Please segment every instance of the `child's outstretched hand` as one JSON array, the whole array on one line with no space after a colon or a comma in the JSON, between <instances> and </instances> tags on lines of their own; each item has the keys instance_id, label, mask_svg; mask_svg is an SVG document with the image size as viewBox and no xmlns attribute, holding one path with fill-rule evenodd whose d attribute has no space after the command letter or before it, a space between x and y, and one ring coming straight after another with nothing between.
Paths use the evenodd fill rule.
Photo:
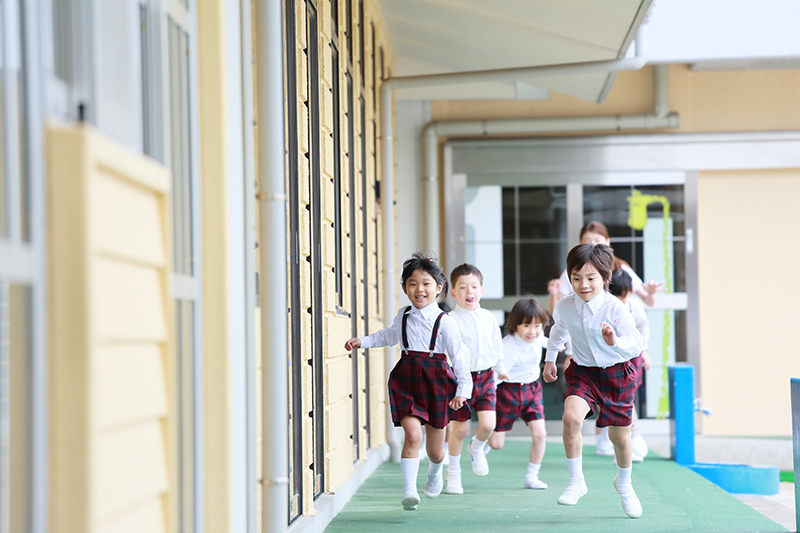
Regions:
<instances>
[{"instance_id":1,"label":"child's outstretched hand","mask_svg":"<svg viewBox=\"0 0 800 533\"><path fill-rule=\"evenodd\" d=\"M642 284L642 288L649 294L647 295L653 294L659 291L665 291L666 289L661 287L665 282L657 282L652 280Z\"/></svg>"},{"instance_id":2,"label":"child's outstretched hand","mask_svg":"<svg viewBox=\"0 0 800 533\"><path fill-rule=\"evenodd\" d=\"M451 409L456 410L457 410L464 406L466 399L465 397L457 396L455 396L448 404Z\"/></svg>"},{"instance_id":3,"label":"child's outstretched hand","mask_svg":"<svg viewBox=\"0 0 800 533\"><path fill-rule=\"evenodd\" d=\"M504 374L499 374L497 375L497 379L501 381L506 381L510 378L509 377L507 373L502 373Z\"/></svg>"},{"instance_id":4,"label":"child's outstretched hand","mask_svg":"<svg viewBox=\"0 0 800 533\"><path fill-rule=\"evenodd\" d=\"M544 381L549 383L554 382L557 378L557 369L555 363L548 361L545 365L543 372Z\"/></svg>"},{"instance_id":5,"label":"child's outstretched hand","mask_svg":"<svg viewBox=\"0 0 800 533\"><path fill-rule=\"evenodd\" d=\"M605 342L610 346L614 346L616 343L617 337L612 327L608 323L604 322L600 324L601 326L602 335Z\"/></svg>"},{"instance_id":6,"label":"child's outstretched hand","mask_svg":"<svg viewBox=\"0 0 800 533\"><path fill-rule=\"evenodd\" d=\"M361 346L361 342L359 338L352 338L347 341L346 342L344 346L347 351L351 351L351 350L360 348Z\"/></svg>"},{"instance_id":7,"label":"child's outstretched hand","mask_svg":"<svg viewBox=\"0 0 800 533\"><path fill-rule=\"evenodd\" d=\"M643 350L641 353L641 356L643 360L643 368L646 370L650 370L651 366L651 359L647 350Z\"/></svg>"},{"instance_id":8,"label":"child's outstretched hand","mask_svg":"<svg viewBox=\"0 0 800 533\"><path fill-rule=\"evenodd\" d=\"M559 293L561 287L561 283L560 279L552 279L548 284L547 289L549 294L555 295Z\"/></svg>"}]
</instances>

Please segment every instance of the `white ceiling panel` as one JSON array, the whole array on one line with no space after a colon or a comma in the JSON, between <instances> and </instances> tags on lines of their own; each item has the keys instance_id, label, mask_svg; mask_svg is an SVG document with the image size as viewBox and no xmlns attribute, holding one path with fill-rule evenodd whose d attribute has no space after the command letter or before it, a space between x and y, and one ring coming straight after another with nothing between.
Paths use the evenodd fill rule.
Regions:
<instances>
[{"instance_id":1,"label":"white ceiling panel","mask_svg":"<svg viewBox=\"0 0 800 533\"><path fill-rule=\"evenodd\" d=\"M617 59L624 56L653 0L505 0L499 1L469 0L379 0L383 17L388 29L395 60L394 76L402 76L521 67ZM591 101L602 102L610 87L614 73L536 79L533 84L544 89L559 92ZM497 98L521 97L512 85L505 88L498 87ZM485 85L481 90L464 87L464 98L476 93L488 98ZM398 91L398 98L410 98L419 95L419 91L404 89ZM453 98L453 87L442 92L443 97Z\"/></svg>"}]
</instances>

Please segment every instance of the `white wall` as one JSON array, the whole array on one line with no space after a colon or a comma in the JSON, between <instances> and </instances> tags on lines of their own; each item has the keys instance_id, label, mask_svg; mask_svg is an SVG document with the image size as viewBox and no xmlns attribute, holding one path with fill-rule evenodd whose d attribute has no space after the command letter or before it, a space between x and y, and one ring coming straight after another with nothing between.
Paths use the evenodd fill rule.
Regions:
<instances>
[{"instance_id":1,"label":"white wall","mask_svg":"<svg viewBox=\"0 0 800 533\"><path fill-rule=\"evenodd\" d=\"M423 246L423 232L422 219L423 215L422 200L421 135L422 129L430 120L430 104L426 101L395 101L395 153L396 169L395 180L397 191L397 209L398 223L396 228L398 245L396 269L415 251L421 250ZM444 255L443 251L434 250L440 257ZM404 297L401 292L401 304Z\"/></svg>"}]
</instances>

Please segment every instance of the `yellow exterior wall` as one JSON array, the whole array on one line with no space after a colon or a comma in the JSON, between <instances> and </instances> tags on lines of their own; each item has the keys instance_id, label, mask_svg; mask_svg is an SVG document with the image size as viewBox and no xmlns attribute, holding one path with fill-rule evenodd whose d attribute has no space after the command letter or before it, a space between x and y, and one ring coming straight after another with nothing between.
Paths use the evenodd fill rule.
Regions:
<instances>
[{"instance_id":1,"label":"yellow exterior wall","mask_svg":"<svg viewBox=\"0 0 800 533\"><path fill-rule=\"evenodd\" d=\"M335 493L354 473L354 461L366 458L367 433L363 428L360 435L360 453L356 457L351 436L353 424L353 406L352 359L342 346L351 335L352 319L344 313L350 312L351 290L349 275L361 281L367 268L369 288L366 295L359 284L358 302L369 301L370 327L372 332L382 327L381 291L384 280L375 278L382 272L381 245L372 225L378 215L373 185L376 180L375 169L379 167L378 140L380 106L373 106L372 28L374 24L376 47L383 47L385 68L391 64L391 52L377 2L368 0L364 3L365 57L363 62L365 76L363 94L366 112L367 168L361 169L361 112L358 100L361 89L359 74L359 32L357 2L353 2L353 85L355 93L355 137L356 191L349 190L348 143L346 73L346 2L339 2L339 42L340 129L334 133L333 101L332 96L333 76L331 44L332 17L330 0L318 0L316 4L318 26L316 30L319 53L320 152L322 240L321 244L323 311L323 351L324 457L325 485L322 490ZM297 95L286 95L297 98L299 153L288 155L298 159L300 185L299 234L309 236L311 230L308 152L311 148L307 102L309 98L307 81L308 69L305 52L307 35L305 1L296 0L296 23ZM369 426L371 447L379 447L385 442L386 394L386 370L384 366L384 350L371 350L369 354L359 351L359 427ZM313 440L313 418L306 417L301 421L303 444L290 442L293 452L302 454L303 497L304 505L300 512L308 516L314 515ZM312 359L312 317L304 310L312 306L310 262L301 260L300 284L287 290L300 292L302 361ZM350 200L362 207L360 171L366 172L368 186L366 207L371 231L364 235L360 223L355 236L359 253L355 258L350 257ZM343 229L342 260L345 277L342 289L344 308L337 308L336 289L335 202L340 202ZM302 412L314 410L313 366L302 365ZM334 144L332 134L341 138L340 167L342 192L338 199L334 194ZM311 254L311 243L308 236L300 241L301 259L305 259ZM362 242L368 247L369 259L366 266L360 252ZM370 421L366 416L366 388L369 383ZM370 358L370 377L365 374L366 357ZM364 335L363 320L359 318L359 334ZM262 429L258 429L258 440L263 439Z\"/></svg>"},{"instance_id":2,"label":"yellow exterior wall","mask_svg":"<svg viewBox=\"0 0 800 533\"><path fill-rule=\"evenodd\" d=\"M800 225L797 201L800 197L800 169L771 171L705 172L700 173L698 187L698 241L702 372L700 378L704 405L711 407L716 413L703 419L703 433L714 435L791 435L791 421L789 379L800 375L800 360L797 356L794 334L800 321L800 311L795 304L800 298L800 285L780 281L781 272L794 269L800 262L800 249L794 240L794 232Z\"/></svg>"},{"instance_id":3,"label":"yellow exterior wall","mask_svg":"<svg viewBox=\"0 0 800 533\"><path fill-rule=\"evenodd\" d=\"M669 70L669 94L670 110L680 114L681 124L679 128L659 131L674 133L703 132L800 130L800 95L797 90L800 80L800 70L748 71L692 71L685 65L670 65ZM431 106L432 120L468 120L472 119L595 116L651 113L654 106L652 76L652 67L646 67L638 71L620 72L604 104L600 105L552 92L549 100L515 101L434 101ZM620 133L609 131L580 135Z\"/></svg>"},{"instance_id":4,"label":"yellow exterior wall","mask_svg":"<svg viewBox=\"0 0 800 533\"><path fill-rule=\"evenodd\" d=\"M242 253L230 248L229 233L229 179L237 179L228 175L229 135L227 112L226 18L224 0L206 0L197 3L198 89L199 93L200 143L201 238L202 270L203 377L205 526L207 531L231 531L233 527L233 474L232 425L229 415L232 411L230 321L229 258L232 253Z\"/></svg>"},{"instance_id":5,"label":"yellow exterior wall","mask_svg":"<svg viewBox=\"0 0 800 533\"><path fill-rule=\"evenodd\" d=\"M47 134L50 385L50 525L53 532L166 531L174 509L175 458L173 448L175 424L174 402L167 384L174 374L171 340L172 303L168 288L171 269L170 175L163 167L120 146L86 127L65 128L50 126Z\"/></svg>"}]
</instances>

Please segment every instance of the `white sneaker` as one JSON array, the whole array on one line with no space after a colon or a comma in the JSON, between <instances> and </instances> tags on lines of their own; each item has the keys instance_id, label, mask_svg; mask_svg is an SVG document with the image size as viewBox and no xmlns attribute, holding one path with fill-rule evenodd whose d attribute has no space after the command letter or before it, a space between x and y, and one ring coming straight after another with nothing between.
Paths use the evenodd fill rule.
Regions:
<instances>
[{"instance_id":1,"label":"white sneaker","mask_svg":"<svg viewBox=\"0 0 800 533\"><path fill-rule=\"evenodd\" d=\"M636 433L638 434L632 436L632 440L633 450L634 454L644 458L648 455L649 448L645 440L640 433Z\"/></svg>"},{"instance_id":2,"label":"white sneaker","mask_svg":"<svg viewBox=\"0 0 800 533\"><path fill-rule=\"evenodd\" d=\"M449 454L446 450L444 457L443 461L442 459L442 463L444 466L448 466L449 464Z\"/></svg>"},{"instance_id":3,"label":"white sneaker","mask_svg":"<svg viewBox=\"0 0 800 533\"><path fill-rule=\"evenodd\" d=\"M468 452L471 459L473 472L479 476L486 476L489 472L488 460L486 460L486 456L483 450L473 451L473 445L476 441L474 435L468 447Z\"/></svg>"},{"instance_id":4,"label":"white sneaker","mask_svg":"<svg viewBox=\"0 0 800 533\"><path fill-rule=\"evenodd\" d=\"M526 489L547 489L548 485L539 479L538 476L532 476L526 475L523 486Z\"/></svg>"},{"instance_id":5,"label":"white sneaker","mask_svg":"<svg viewBox=\"0 0 800 533\"><path fill-rule=\"evenodd\" d=\"M427 497L432 499L438 497L442 491L443 485L442 472L441 468L436 475L432 477L430 473L428 475L427 481L425 486L424 493Z\"/></svg>"},{"instance_id":6,"label":"white sneaker","mask_svg":"<svg viewBox=\"0 0 800 533\"><path fill-rule=\"evenodd\" d=\"M445 491L450 494L463 494L464 492L463 487L461 481L461 472L453 473L447 472L446 477L446 482Z\"/></svg>"},{"instance_id":7,"label":"white sneaker","mask_svg":"<svg viewBox=\"0 0 800 533\"><path fill-rule=\"evenodd\" d=\"M612 483L621 497L623 510L630 518L639 518L642 514L642 507L640 502L633 489L632 485L630 483L622 492L617 484L617 478L616 475Z\"/></svg>"},{"instance_id":8,"label":"white sneaker","mask_svg":"<svg viewBox=\"0 0 800 533\"><path fill-rule=\"evenodd\" d=\"M602 432L597 435L596 447L595 454L601 456L614 456L614 448L613 444L608 437L607 428L603 428Z\"/></svg>"},{"instance_id":9,"label":"white sneaker","mask_svg":"<svg viewBox=\"0 0 800 533\"><path fill-rule=\"evenodd\" d=\"M416 510L417 506L420 501L419 493L414 489L412 489L406 492L401 502L403 506L404 510Z\"/></svg>"},{"instance_id":10,"label":"white sneaker","mask_svg":"<svg viewBox=\"0 0 800 533\"><path fill-rule=\"evenodd\" d=\"M571 506L576 504L580 498L588 492L588 488L585 483L570 483L556 502L560 505Z\"/></svg>"}]
</instances>

